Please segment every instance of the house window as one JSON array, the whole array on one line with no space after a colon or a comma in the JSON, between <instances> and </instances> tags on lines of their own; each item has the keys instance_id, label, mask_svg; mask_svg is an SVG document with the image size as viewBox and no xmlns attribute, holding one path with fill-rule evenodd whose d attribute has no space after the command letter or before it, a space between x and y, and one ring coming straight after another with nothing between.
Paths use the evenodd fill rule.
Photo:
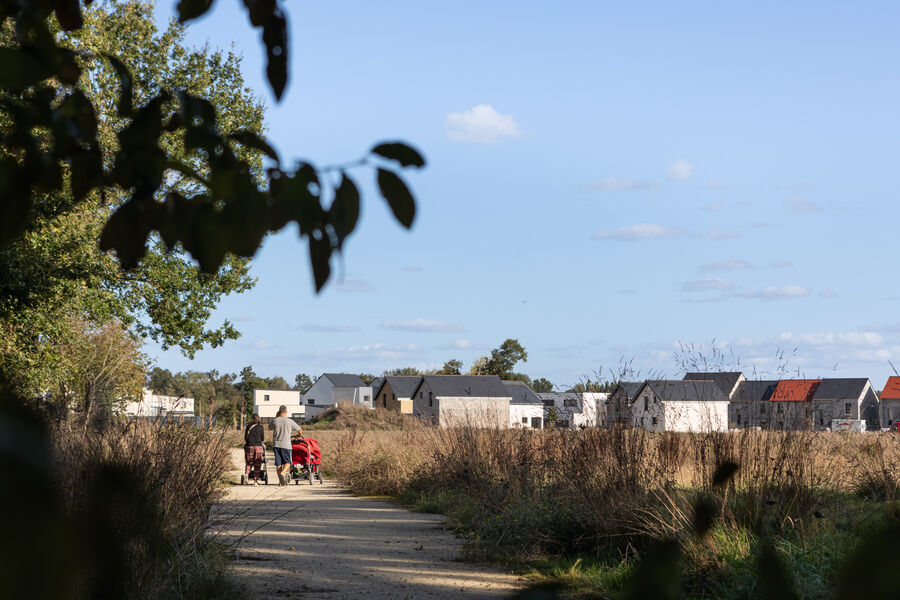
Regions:
<instances>
[{"instance_id":1,"label":"house window","mask_svg":"<svg viewBox=\"0 0 900 600\"><path fill-rule=\"evenodd\" d=\"M542 427L542 418L540 417L532 417L531 420L531 424L532 428L539 429L543 428Z\"/></svg>"},{"instance_id":2,"label":"house window","mask_svg":"<svg viewBox=\"0 0 900 600\"><path fill-rule=\"evenodd\" d=\"M433 396L431 392L429 394L429 407L432 407L433 405ZM420 396L421 398L421 394L420 392Z\"/></svg>"},{"instance_id":3,"label":"house window","mask_svg":"<svg viewBox=\"0 0 900 600\"><path fill-rule=\"evenodd\" d=\"M564 407L577 407L577 400L573 398L565 398L564 401Z\"/></svg>"},{"instance_id":4,"label":"house window","mask_svg":"<svg viewBox=\"0 0 900 600\"><path fill-rule=\"evenodd\" d=\"M370 402L370 397L367 395L366 394L363 398L364 403L368 405Z\"/></svg>"},{"instance_id":5,"label":"house window","mask_svg":"<svg viewBox=\"0 0 900 600\"><path fill-rule=\"evenodd\" d=\"M765 414L766 412L766 408L763 404L763 406L761 406L761 411L760 409L761 414Z\"/></svg>"},{"instance_id":6,"label":"house window","mask_svg":"<svg viewBox=\"0 0 900 600\"><path fill-rule=\"evenodd\" d=\"M820 425L824 425L824 410L820 409L819 412L819 417Z\"/></svg>"},{"instance_id":7,"label":"house window","mask_svg":"<svg viewBox=\"0 0 900 600\"><path fill-rule=\"evenodd\" d=\"M645 396L644 399L644 411L647 411L649 407L649 397Z\"/></svg>"},{"instance_id":8,"label":"house window","mask_svg":"<svg viewBox=\"0 0 900 600\"><path fill-rule=\"evenodd\" d=\"M742 417L741 413L741 409L736 409L736 421L739 426L741 423L741 417Z\"/></svg>"},{"instance_id":9,"label":"house window","mask_svg":"<svg viewBox=\"0 0 900 600\"><path fill-rule=\"evenodd\" d=\"M846 415L850 415L851 414L851 410L852 404L850 403L845 403L845 413Z\"/></svg>"},{"instance_id":10,"label":"house window","mask_svg":"<svg viewBox=\"0 0 900 600\"><path fill-rule=\"evenodd\" d=\"M383 407L386 408L387 404L387 395L385 391L382 396L383 403Z\"/></svg>"},{"instance_id":11,"label":"house window","mask_svg":"<svg viewBox=\"0 0 900 600\"><path fill-rule=\"evenodd\" d=\"M780 404L778 404L776 408L777 415L778 414L783 414L783 406Z\"/></svg>"},{"instance_id":12,"label":"house window","mask_svg":"<svg viewBox=\"0 0 900 600\"><path fill-rule=\"evenodd\" d=\"M308 399L308 404L310 405L314 405L315 403L315 399Z\"/></svg>"},{"instance_id":13,"label":"house window","mask_svg":"<svg viewBox=\"0 0 900 600\"><path fill-rule=\"evenodd\" d=\"M270 400L270 396L267 394L265 395L264 396L264 401L268 401Z\"/></svg>"},{"instance_id":14,"label":"house window","mask_svg":"<svg viewBox=\"0 0 900 600\"><path fill-rule=\"evenodd\" d=\"M420 400L423 399L423 393L424 392L420 391L419 396Z\"/></svg>"},{"instance_id":15,"label":"house window","mask_svg":"<svg viewBox=\"0 0 900 600\"><path fill-rule=\"evenodd\" d=\"M653 426L657 426L658 424L658 417L653 417L652 420L652 424Z\"/></svg>"},{"instance_id":16,"label":"house window","mask_svg":"<svg viewBox=\"0 0 900 600\"><path fill-rule=\"evenodd\" d=\"M523 424L527 424L528 422L528 418L526 417L522 417L522 422Z\"/></svg>"},{"instance_id":17,"label":"house window","mask_svg":"<svg viewBox=\"0 0 900 600\"><path fill-rule=\"evenodd\" d=\"M397 399L396 394L392 394L392 399L395 403Z\"/></svg>"}]
</instances>

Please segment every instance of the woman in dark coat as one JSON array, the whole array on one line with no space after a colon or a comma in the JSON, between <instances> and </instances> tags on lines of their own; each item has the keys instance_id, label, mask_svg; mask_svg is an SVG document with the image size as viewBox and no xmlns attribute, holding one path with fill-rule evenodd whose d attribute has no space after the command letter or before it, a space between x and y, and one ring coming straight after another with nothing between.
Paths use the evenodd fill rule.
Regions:
<instances>
[{"instance_id":1,"label":"woman in dark coat","mask_svg":"<svg viewBox=\"0 0 900 600\"><path fill-rule=\"evenodd\" d=\"M253 485L259 485L259 479L261 472L264 449L263 441L264 437L264 428L260 422L260 418L258 414L253 414L247 427L244 434L245 444L244 448L245 452L245 480L250 483L249 475L253 470Z\"/></svg>"}]
</instances>

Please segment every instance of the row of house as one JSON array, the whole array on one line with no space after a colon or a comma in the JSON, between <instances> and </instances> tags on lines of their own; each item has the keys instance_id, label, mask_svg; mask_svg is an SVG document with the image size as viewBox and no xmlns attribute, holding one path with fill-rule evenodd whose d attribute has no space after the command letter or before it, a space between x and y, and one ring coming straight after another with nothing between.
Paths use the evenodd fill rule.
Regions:
<instances>
[{"instance_id":1,"label":"row of house","mask_svg":"<svg viewBox=\"0 0 900 600\"><path fill-rule=\"evenodd\" d=\"M871 430L888 427L900 420L900 377L891 377L879 397L868 378L846 378L749 380L740 372L693 372L677 380L647 380L640 382L621 382L609 393L536 393L522 381L504 381L495 376L444 375L386 376L367 384L354 374L324 373L306 393L287 390L254 390L254 411L266 420L274 417L279 406L285 405L291 418L307 421L333 405L344 403L392 411L419 417L440 425L473 423L485 426L541 429L550 421L558 428L609 427L642 428L661 431L724 431L730 429L751 428L840 430L844 429Z\"/></svg>"}]
</instances>

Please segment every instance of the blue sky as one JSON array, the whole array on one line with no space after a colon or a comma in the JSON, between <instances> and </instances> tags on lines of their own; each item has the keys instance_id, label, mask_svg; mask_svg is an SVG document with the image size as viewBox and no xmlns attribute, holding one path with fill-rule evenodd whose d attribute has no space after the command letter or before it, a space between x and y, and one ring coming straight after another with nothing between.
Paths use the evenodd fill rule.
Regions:
<instances>
[{"instance_id":1,"label":"blue sky","mask_svg":"<svg viewBox=\"0 0 900 600\"><path fill-rule=\"evenodd\" d=\"M372 188L368 171L356 173L367 184L362 220L335 269L340 276L315 296L306 252L292 227L270 238L254 260L255 290L223 300L214 320L233 319L244 338L190 360L149 344L147 351L166 369L237 371L248 363L263 375L381 370L400 366L437 367L451 357L470 363L509 337L519 338L530 354L523 371L564 386L603 369L606 376L625 359L641 374L679 375L674 355L680 342L716 346L748 374L767 375L783 364L805 376L867 376L879 388L900 358L900 285L896 280L897 173L900 87L896 33L900 4L887 2L720 3L478 2L393 2L289 3L291 79L283 102L274 103L262 78L262 45L235 3L219 2L211 15L190 28L190 42L235 47L244 57L244 77L268 102L268 133L283 155L326 164L354 159L379 140L401 138L421 148L430 165L410 177L420 209L412 233L396 224ZM162 20L172 6L158 8Z\"/></svg>"}]
</instances>

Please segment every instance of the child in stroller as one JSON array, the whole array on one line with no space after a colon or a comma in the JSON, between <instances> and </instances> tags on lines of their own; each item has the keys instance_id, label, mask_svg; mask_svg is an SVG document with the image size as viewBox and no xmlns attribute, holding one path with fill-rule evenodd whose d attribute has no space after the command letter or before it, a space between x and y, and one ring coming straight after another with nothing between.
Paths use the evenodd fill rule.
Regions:
<instances>
[{"instance_id":1,"label":"child in stroller","mask_svg":"<svg viewBox=\"0 0 900 600\"><path fill-rule=\"evenodd\" d=\"M317 441L312 438L303 438L301 430L300 437L292 439L292 463L290 473L291 477L295 482L295 484L299 484L300 479L307 479L312 486L315 477L323 484L323 479L319 471L321 460L321 453Z\"/></svg>"}]
</instances>

